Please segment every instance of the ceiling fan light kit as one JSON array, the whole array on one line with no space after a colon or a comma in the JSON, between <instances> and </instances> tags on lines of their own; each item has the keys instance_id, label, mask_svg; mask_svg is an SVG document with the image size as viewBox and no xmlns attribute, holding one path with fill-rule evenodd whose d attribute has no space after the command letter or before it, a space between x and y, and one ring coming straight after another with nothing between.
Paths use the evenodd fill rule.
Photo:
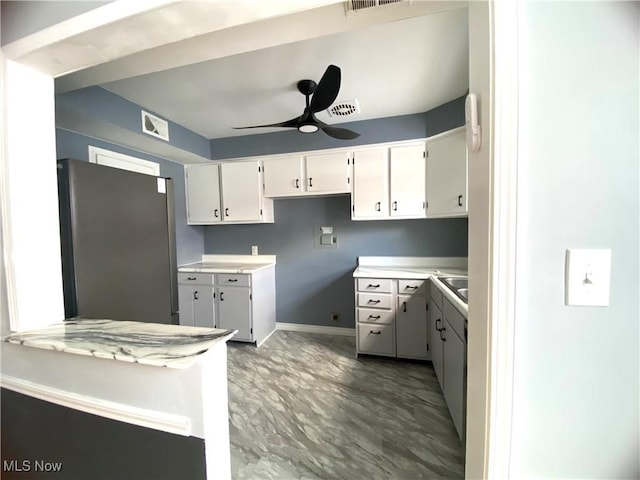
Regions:
<instances>
[{"instance_id":1,"label":"ceiling fan light kit","mask_svg":"<svg viewBox=\"0 0 640 480\"><path fill-rule=\"evenodd\" d=\"M303 114L298 117L283 122L271 124L245 127L232 127L236 129L273 127L290 128L296 128L299 132L307 134L314 133L320 130L334 138L342 140L349 140L357 138L359 134L350 130L331 126L317 119L315 113L328 109L336 99L339 92L341 80L341 73L340 68L334 65L329 65L318 83L308 79L302 80L297 83L297 88L305 97L305 108Z\"/></svg>"}]
</instances>

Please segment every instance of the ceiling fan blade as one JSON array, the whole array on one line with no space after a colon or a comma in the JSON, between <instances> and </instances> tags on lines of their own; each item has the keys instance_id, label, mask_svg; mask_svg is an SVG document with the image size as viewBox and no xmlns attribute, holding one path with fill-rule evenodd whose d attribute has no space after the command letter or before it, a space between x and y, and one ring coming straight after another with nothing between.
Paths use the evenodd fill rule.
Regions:
<instances>
[{"instance_id":1,"label":"ceiling fan blade","mask_svg":"<svg viewBox=\"0 0 640 480\"><path fill-rule=\"evenodd\" d=\"M334 127L324 124L320 124L320 129L330 136L337 139L344 140L349 140L357 138L361 135L353 131L347 129Z\"/></svg>"},{"instance_id":2,"label":"ceiling fan blade","mask_svg":"<svg viewBox=\"0 0 640 480\"><path fill-rule=\"evenodd\" d=\"M341 72L340 68L334 65L329 65L318 84L315 91L312 96L309 106L312 112L319 112L328 108L335 100L339 92L341 81Z\"/></svg>"},{"instance_id":3,"label":"ceiling fan blade","mask_svg":"<svg viewBox=\"0 0 640 480\"><path fill-rule=\"evenodd\" d=\"M234 129L246 129L255 128L278 127L290 127L288 128L296 127L298 123L300 117L297 117L283 122L271 124L263 125L252 126L240 127L231 127Z\"/></svg>"}]
</instances>

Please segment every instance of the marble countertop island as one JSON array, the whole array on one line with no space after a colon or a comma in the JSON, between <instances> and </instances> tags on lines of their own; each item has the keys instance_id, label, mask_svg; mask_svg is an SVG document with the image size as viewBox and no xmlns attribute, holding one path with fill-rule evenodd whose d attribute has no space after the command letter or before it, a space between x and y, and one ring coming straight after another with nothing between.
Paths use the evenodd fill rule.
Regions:
<instances>
[{"instance_id":1,"label":"marble countertop island","mask_svg":"<svg viewBox=\"0 0 640 480\"><path fill-rule=\"evenodd\" d=\"M75 354L155 366L184 369L192 365L200 355L217 343L229 340L235 332L230 330L147 323L130 321L124 321L85 319L74 319L45 328L11 334L3 338L5 342L39 349L52 350Z\"/></svg>"}]
</instances>

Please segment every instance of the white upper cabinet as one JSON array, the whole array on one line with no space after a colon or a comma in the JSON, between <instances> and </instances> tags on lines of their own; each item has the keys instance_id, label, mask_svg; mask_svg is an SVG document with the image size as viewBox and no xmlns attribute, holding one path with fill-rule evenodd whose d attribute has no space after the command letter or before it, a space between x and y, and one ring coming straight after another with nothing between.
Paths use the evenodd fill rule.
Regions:
<instances>
[{"instance_id":1,"label":"white upper cabinet","mask_svg":"<svg viewBox=\"0 0 640 480\"><path fill-rule=\"evenodd\" d=\"M427 162L427 214L428 218L437 217L449 217L466 216L468 212L467 195L468 171L466 137L465 131L462 129L433 138L427 142L428 157Z\"/></svg>"},{"instance_id":2,"label":"white upper cabinet","mask_svg":"<svg viewBox=\"0 0 640 480\"><path fill-rule=\"evenodd\" d=\"M305 182L303 170L303 157L299 155L292 156L272 157L264 160L264 195L268 197L274 197L296 195L300 194L303 190Z\"/></svg>"},{"instance_id":3,"label":"white upper cabinet","mask_svg":"<svg viewBox=\"0 0 640 480\"><path fill-rule=\"evenodd\" d=\"M262 187L259 162L254 161L250 162L233 162L221 164L222 205L224 214L224 221L240 222L245 221L261 221L262 197Z\"/></svg>"},{"instance_id":4,"label":"white upper cabinet","mask_svg":"<svg viewBox=\"0 0 640 480\"><path fill-rule=\"evenodd\" d=\"M424 218L426 211L426 153L424 143L410 145L390 147L390 217Z\"/></svg>"},{"instance_id":5,"label":"white upper cabinet","mask_svg":"<svg viewBox=\"0 0 640 480\"><path fill-rule=\"evenodd\" d=\"M357 220L384 218L389 216L389 172L388 147L354 151L353 165L352 219Z\"/></svg>"},{"instance_id":6,"label":"white upper cabinet","mask_svg":"<svg viewBox=\"0 0 640 480\"><path fill-rule=\"evenodd\" d=\"M350 180L350 159L348 150L339 152L325 153L304 156L298 155L271 157L264 159L265 172L264 179L264 196L269 197L281 197L305 195L319 195L345 193L350 193L351 189Z\"/></svg>"},{"instance_id":7,"label":"white upper cabinet","mask_svg":"<svg viewBox=\"0 0 640 480\"><path fill-rule=\"evenodd\" d=\"M273 222L273 201L262 197L262 175L260 161L236 161L227 163L208 165L191 165L186 167L187 216L189 224L259 223Z\"/></svg>"},{"instance_id":8,"label":"white upper cabinet","mask_svg":"<svg viewBox=\"0 0 640 480\"><path fill-rule=\"evenodd\" d=\"M349 176L350 162L349 152L343 152L308 155L305 157L306 169L306 187L308 192L327 194L340 193L351 193Z\"/></svg>"},{"instance_id":9,"label":"white upper cabinet","mask_svg":"<svg viewBox=\"0 0 640 480\"><path fill-rule=\"evenodd\" d=\"M216 164L200 164L196 165L191 165L185 168L187 189L187 218L189 224L209 224L221 221L220 187L219 178L219 166Z\"/></svg>"}]
</instances>

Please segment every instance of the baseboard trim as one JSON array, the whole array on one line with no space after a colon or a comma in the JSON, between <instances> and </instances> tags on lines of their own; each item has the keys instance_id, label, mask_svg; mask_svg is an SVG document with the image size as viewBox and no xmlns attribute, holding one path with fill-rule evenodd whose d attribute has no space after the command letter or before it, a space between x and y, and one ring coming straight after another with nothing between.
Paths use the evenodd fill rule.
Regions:
<instances>
[{"instance_id":1,"label":"baseboard trim","mask_svg":"<svg viewBox=\"0 0 640 480\"><path fill-rule=\"evenodd\" d=\"M355 337L355 329L353 328L336 327L312 325L288 323L276 322L276 329L278 330L293 331L311 333L325 334Z\"/></svg>"},{"instance_id":2,"label":"baseboard trim","mask_svg":"<svg viewBox=\"0 0 640 480\"><path fill-rule=\"evenodd\" d=\"M129 405L103 400L58 389L3 374L0 378L0 385L9 390L32 397L76 410L122 422L184 436L191 436L191 422L188 417L134 407Z\"/></svg>"},{"instance_id":3,"label":"baseboard trim","mask_svg":"<svg viewBox=\"0 0 640 480\"><path fill-rule=\"evenodd\" d=\"M274 328L268 335L259 342L256 342L256 347L260 347L265 342L276 332L277 328Z\"/></svg>"}]
</instances>

